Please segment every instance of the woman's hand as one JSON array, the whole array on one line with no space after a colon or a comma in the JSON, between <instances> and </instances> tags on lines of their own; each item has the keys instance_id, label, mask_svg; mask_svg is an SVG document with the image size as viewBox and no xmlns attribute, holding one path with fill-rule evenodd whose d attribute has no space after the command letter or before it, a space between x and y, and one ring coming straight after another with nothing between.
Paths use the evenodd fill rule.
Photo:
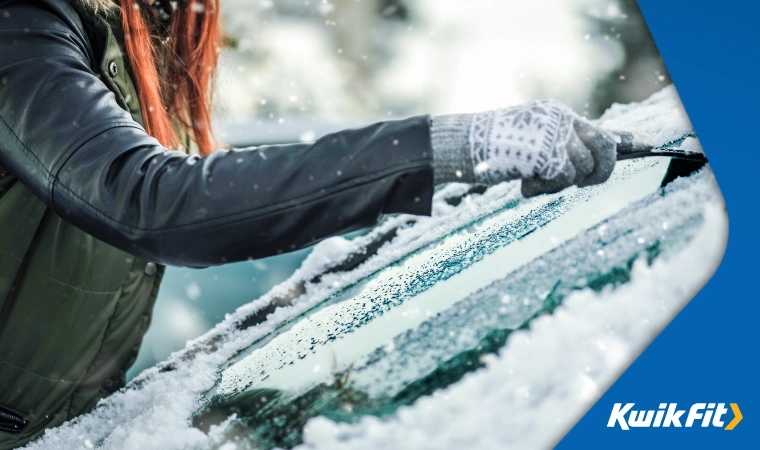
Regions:
<instances>
[{"instance_id":1,"label":"woman's hand","mask_svg":"<svg viewBox=\"0 0 760 450\"><path fill-rule=\"evenodd\" d=\"M454 181L473 182L491 185L510 180L523 179L522 192L525 197L557 192L574 184L580 187L602 183L609 178L616 160L616 140L612 134L593 125L556 100L542 100L523 105L481 113L434 117L431 135L434 153L436 183Z\"/></svg>"}]
</instances>

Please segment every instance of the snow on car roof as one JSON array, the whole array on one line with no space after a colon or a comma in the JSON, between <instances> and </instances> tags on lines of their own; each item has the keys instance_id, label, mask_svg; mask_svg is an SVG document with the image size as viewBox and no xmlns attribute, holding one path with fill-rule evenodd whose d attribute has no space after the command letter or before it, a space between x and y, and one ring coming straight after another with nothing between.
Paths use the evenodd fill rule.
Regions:
<instances>
[{"instance_id":1,"label":"snow on car roof","mask_svg":"<svg viewBox=\"0 0 760 450\"><path fill-rule=\"evenodd\" d=\"M126 388L105 399L90 413L49 431L28 448L72 447L135 448L246 448L271 435L283 445L302 444L308 448L459 448L463 446L532 448L550 446L707 279L721 258L727 232L724 205L709 168L658 189L668 160L655 158L619 164L611 180L603 186L567 191L526 201L519 196L519 183L505 183L451 205L446 199L469 192L467 185L450 185L435 194L433 218L398 216L387 218L368 234L351 240L336 237L317 245L293 276L264 296L244 306L160 366L145 371ZM694 134L672 85L641 104L615 105L598 122L607 128L633 130L660 146ZM242 415L203 430L192 425L193 416L246 393L271 392L283 399L308 400L316 388L341 401L333 408L311 402L300 420L265 414L245 403L252 417L263 418L271 427L263 432ZM393 238L351 271L330 271L335 265L393 229ZM275 309L254 326L240 326L281 297L293 302ZM345 402L345 391L361 396ZM222 409L224 419L236 410Z\"/></svg>"}]
</instances>

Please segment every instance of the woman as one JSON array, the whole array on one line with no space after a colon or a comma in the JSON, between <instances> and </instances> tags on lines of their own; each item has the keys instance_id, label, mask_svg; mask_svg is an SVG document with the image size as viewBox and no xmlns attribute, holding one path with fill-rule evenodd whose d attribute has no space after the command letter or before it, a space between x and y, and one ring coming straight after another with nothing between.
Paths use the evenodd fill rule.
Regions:
<instances>
[{"instance_id":1,"label":"woman","mask_svg":"<svg viewBox=\"0 0 760 450\"><path fill-rule=\"evenodd\" d=\"M331 134L312 144L279 145L239 150L219 150L211 128L211 85L221 44L218 0L185 1L117 0L0 0L0 317L0 448L22 445L46 430L93 408L99 399L123 386L147 328L165 264L200 267L263 257L302 248L330 236L373 225L383 213L430 214L433 185L454 181L491 184L520 178L525 196L603 182L609 177L615 162L615 141L610 135L585 122L560 103L551 100L483 113L434 117L420 116Z\"/></svg>"}]
</instances>

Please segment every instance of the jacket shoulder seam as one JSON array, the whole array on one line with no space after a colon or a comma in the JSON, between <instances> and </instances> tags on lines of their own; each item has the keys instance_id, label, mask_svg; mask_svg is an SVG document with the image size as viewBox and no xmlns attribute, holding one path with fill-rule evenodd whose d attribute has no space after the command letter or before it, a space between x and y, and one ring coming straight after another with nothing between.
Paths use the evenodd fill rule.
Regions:
<instances>
[{"instance_id":1,"label":"jacket shoulder seam","mask_svg":"<svg viewBox=\"0 0 760 450\"><path fill-rule=\"evenodd\" d=\"M59 175L63 167L76 152L80 148L88 142L113 128L127 127L136 128L143 131L145 130L138 124L133 122L118 120L120 121L112 121L95 128L95 129L78 140L62 152L60 157L56 159L51 168L50 176L52 179L50 183L49 190L50 202L55 211L55 192L56 184L60 184Z\"/></svg>"},{"instance_id":2,"label":"jacket shoulder seam","mask_svg":"<svg viewBox=\"0 0 760 450\"><path fill-rule=\"evenodd\" d=\"M63 151L59 157L54 161L51 167L51 174L53 178L53 183L57 182L59 173L61 169L76 152L80 148L88 142L113 128L128 127L135 128L142 131L146 131L140 125L135 122L126 120L113 120L94 128L76 141Z\"/></svg>"},{"instance_id":3,"label":"jacket shoulder seam","mask_svg":"<svg viewBox=\"0 0 760 450\"><path fill-rule=\"evenodd\" d=\"M2 123L18 146L22 149L27 156L31 156L36 165L46 174L49 180L51 174L34 152L31 151L18 136L12 128L7 122L1 114L0 117L0 122Z\"/></svg>"}]
</instances>

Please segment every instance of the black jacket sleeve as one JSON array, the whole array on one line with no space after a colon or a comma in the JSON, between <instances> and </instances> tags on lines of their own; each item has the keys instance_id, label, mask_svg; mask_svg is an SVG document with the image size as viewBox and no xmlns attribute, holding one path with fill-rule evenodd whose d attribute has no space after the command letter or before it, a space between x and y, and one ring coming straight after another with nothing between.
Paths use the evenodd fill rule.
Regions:
<instances>
[{"instance_id":1,"label":"black jacket sleeve","mask_svg":"<svg viewBox=\"0 0 760 450\"><path fill-rule=\"evenodd\" d=\"M204 266L262 257L301 248L329 236L374 224L382 213L430 214L433 183L429 123L427 115L330 134L313 144L280 145L228 151L222 149L202 158L168 150L147 134L116 101L113 94L96 74L92 52L77 17L72 18L62 5L51 1L0 3L0 59L0 164L64 219L97 238L144 259L173 265Z\"/></svg>"}]
</instances>

